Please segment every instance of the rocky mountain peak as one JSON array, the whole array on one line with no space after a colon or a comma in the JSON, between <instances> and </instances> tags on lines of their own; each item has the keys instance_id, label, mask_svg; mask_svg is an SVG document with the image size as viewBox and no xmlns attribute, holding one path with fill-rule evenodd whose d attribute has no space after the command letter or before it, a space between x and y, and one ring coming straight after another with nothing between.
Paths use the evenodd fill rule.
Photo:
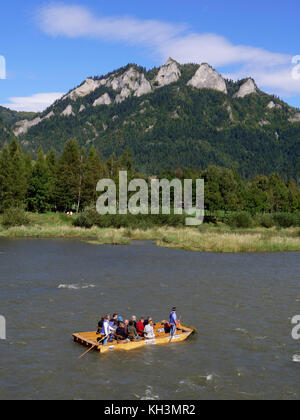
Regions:
<instances>
[{"instance_id":1,"label":"rocky mountain peak","mask_svg":"<svg viewBox=\"0 0 300 420\"><path fill-rule=\"evenodd\" d=\"M106 86L120 92L116 99L116 102L119 103L123 101L133 93L135 96L139 97L152 91L151 84L146 78L144 74L138 71L133 67L130 67L127 71L119 76L114 77L106 82Z\"/></svg>"},{"instance_id":2,"label":"rocky mountain peak","mask_svg":"<svg viewBox=\"0 0 300 420\"><path fill-rule=\"evenodd\" d=\"M94 91L104 84L105 81L101 80L94 80L91 78L87 78L82 85L81 85L77 88L73 90L68 94L63 97L63 99L65 99L69 98L72 100L76 100L77 98L86 96Z\"/></svg>"},{"instance_id":3,"label":"rocky mountain peak","mask_svg":"<svg viewBox=\"0 0 300 420\"><path fill-rule=\"evenodd\" d=\"M154 81L156 85L160 87L165 86L178 81L181 75L181 72L179 64L174 60L171 58L169 58L166 63L166 64L161 67Z\"/></svg>"},{"instance_id":4,"label":"rocky mountain peak","mask_svg":"<svg viewBox=\"0 0 300 420\"><path fill-rule=\"evenodd\" d=\"M193 77L187 84L194 87L198 89L211 89L222 92L226 94L228 93L225 81L221 75L215 70L207 64L201 64Z\"/></svg>"},{"instance_id":5,"label":"rocky mountain peak","mask_svg":"<svg viewBox=\"0 0 300 420\"><path fill-rule=\"evenodd\" d=\"M236 98L243 98L248 95L252 94L256 94L258 90L256 85L253 79L252 78L248 78L246 82L242 84L239 90L235 95Z\"/></svg>"}]
</instances>

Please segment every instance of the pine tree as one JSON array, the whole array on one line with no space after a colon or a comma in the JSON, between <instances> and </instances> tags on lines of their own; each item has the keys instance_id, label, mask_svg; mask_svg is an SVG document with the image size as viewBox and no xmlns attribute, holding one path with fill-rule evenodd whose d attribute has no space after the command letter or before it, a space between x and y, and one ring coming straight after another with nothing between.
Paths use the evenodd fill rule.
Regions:
<instances>
[{"instance_id":1,"label":"pine tree","mask_svg":"<svg viewBox=\"0 0 300 420\"><path fill-rule=\"evenodd\" d=\"M48 195L49 183L49 171L44 155L42 148L40 148L38 152L37 160L32 171L28 191L28 207L30 211L36 212L43 213L49 209Z\"/></svg>"},{"instance_id":2,"label":"pine tree","mask_svg":"<svg viewBox=\"0 0 300 420\"><path fill-rule=\"evenodd\" d=\"M84 148L82 148L80 153L79 164L78 182L77 201L77 212L78 214L81 207L83 202L84 190L85 168L86 170L86 152Z\"/></svg>"},{"instance_id":3,"label":"pine tree","mask_svg":"<svg viewBox=\"0 0 300 420\"><path fill-rule=\"evenodd\" d=\"M106 176L106 171L105 167L102 163L99 153L93 146L89 152L87 159L85 171L84 184L84 193L83 198L84 202L88 205L95 204L97 199L97 195L96 188L98 181Z\"/></svg>"},{"instance_id":4,"label":"pine tree","mask_svg":"<svg viewBox=\"0 0 300 420\"><path fill-rule=\"evenodd\" d=\"M0 153L0 210L3 211L13 205L13 187L12 189L13 181L13 171L8 144L5 144L2 149Z\"/></svg>"},{"instance_id":5,"label":"pine tree","mask_svg":"<svg viewBox=\"0 0 300 420\"><path fill-rule=\"evenodd\" d=\"M77 207L80 201L79 197L81 193L81 174L82 176L81 168L82 164L81 159L81 155L77 140L69 140L66 144L63 153L58 162L56 174L56 197L57 207L59 211L69 211Z\"/></svg>"},{"instance_id":6,"label":"pine tree","mask_svg":"<svg viewBox=\"0 0 300 420\"><path fill-rule=\"evenodd\" d=\"M17 140L13 139L9 146L9 156L11 163L11 170L14 172L10 175L13 181L11 187L12 187L13 201L12 205L17 206L24 206L25 198L27 194L28 184L28 174L26 170L25 161L24 155L23 155L19 144Z\"/></svg>"},{"instance_id":7,"label":"pine tree","mask_svg":"<svg viewBox=\"0 0 300 420\"><path fill-rule=\"evenodd\" d=\"M46 157L46 162L48 170L48 203L51 210L55 210L56 208L56 200L57 196L56 191L56 182L57 166L56 153L54 149L51 149L48 153Z\"/></svg>"}]
</instances>

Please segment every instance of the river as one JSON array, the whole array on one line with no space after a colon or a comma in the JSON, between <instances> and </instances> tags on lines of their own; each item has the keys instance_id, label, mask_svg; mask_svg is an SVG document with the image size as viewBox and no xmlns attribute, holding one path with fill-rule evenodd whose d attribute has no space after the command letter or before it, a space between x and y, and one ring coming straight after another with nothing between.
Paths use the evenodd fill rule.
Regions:
<instances>
[{"instance_id":1,"label":"river","mask_svg":"<svg viewBox=\"0 0 300 420\"><path fill-rule=\"evenodd\" d=\"M5 316L7 324L7 340L0 341L0 399L218 399L300 399L300 364L293 363L293 354L300 354L300 343L291 338L291 318L300 313L300 253L254 254L205 254L157 247L149 242L136 242L128 246L97 246L74 240L0 240L0 314ZM151 316L156 320L167 319L170 309L176 305L183 324L196 326L199 333L184 342L161 347L153 346L131 352L100 355L94 351L79 361L78 357L85 349L72 341L72 332L93 331L101 314L117 312L125 316Z\"/></svg>"}]
</instances>

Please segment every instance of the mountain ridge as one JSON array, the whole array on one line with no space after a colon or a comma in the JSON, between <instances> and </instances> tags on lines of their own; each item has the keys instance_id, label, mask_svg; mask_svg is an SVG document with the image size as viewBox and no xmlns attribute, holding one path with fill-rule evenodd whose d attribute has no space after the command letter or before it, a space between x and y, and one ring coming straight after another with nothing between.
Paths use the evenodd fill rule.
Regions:
<instances>
[{"instance_id":1,"label":"mountain ridge","mask_svg":"<svg viewBox=\"0 0 300 420\"><path fill-rule=\"evenodd\" d=\"M87 148L94 144L106 158L113 153L119 154L128 146L134 151L138 168L146 172L154 173L162 169L173 169L177 167L200 168L209 164L217 164L221 166L234 167L247 177L259 172L268 174L274 171L299 179L300 175L299 166L300 112L275 96L261 91L251 77L236 82L225 79L207 63L181 65L171 58L162 66L149 70L132 63L106 75L89 77L40 114L36 114L33 118L15 122L12 128L24 147L34 152L41 145L46 151L53 147L60 153L67 139L76 138L82 146Z\"/></svg>"}]
</instances>

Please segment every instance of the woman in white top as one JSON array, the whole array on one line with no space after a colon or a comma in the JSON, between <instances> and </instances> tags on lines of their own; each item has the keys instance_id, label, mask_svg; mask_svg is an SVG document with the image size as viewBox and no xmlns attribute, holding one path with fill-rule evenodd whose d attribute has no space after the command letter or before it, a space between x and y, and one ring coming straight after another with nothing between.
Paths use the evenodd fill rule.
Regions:
<instances>
[{"instance_id":1,"label":"woman in white top","mask_svg":"<svg viewBox=\"0 0 300 420\"><path fill-rule=\"evenodd\" d=\"M145 327L144 332L144 336L146 339L150 339L155 338L154 330L153 326L153 322L151 320Z\"/></svg>"}]
</instances>

